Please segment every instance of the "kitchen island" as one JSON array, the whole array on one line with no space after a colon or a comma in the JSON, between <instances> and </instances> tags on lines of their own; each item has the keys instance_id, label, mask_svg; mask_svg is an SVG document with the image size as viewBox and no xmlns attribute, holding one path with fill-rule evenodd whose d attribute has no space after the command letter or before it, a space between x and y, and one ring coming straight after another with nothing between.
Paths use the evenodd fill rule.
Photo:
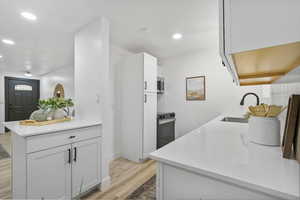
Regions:
<instances>
[{"instance_id":1,"label":"kitchen island","mask_svg":"<svg viewBox=\"0 0 300 200\"><path fill-rule=\"evenodd\" d=\"M13 199L70 199L78 196L101 184L101 143L102 129L101 122L94 121L72 120L73 121L42 126L26 126L20 125L17 121L4 123L5 127L11 131L12 145L12 195Z\"/></svg>"},{"instance_id":2,"label":"kitchen island","mask_svg":"<svg viewBox=\"0 0 300 200\"><path fill-rule=\"evenodd\" d=\"M299 164L294 160L282 159L281 147L271 147L259 145L249 142L248 137L248 123L243 123L225 122L221 121L225 116L220 116L164 147L152 153L151 158L158 161L157 178L157 199L161 200L184 199L199 199L204 200L208 199L229 200L267 200L300 199L299 185Z\"/></svg>"}]
</instances>

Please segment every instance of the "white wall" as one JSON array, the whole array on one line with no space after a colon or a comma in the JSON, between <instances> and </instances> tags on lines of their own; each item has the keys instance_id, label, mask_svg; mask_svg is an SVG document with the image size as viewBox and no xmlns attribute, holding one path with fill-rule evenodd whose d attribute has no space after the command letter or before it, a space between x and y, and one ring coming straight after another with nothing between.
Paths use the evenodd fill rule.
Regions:
<instances>
[{"instance_id":1,"label":"white wall","mask_svg":"<svg viewBox=\"0 0 300 200\"><path fill-rule=\"evenodd\" d=\"M120 95L119 97L120 89L120 82L119 82L121 74L120 73L120 67L122 66L122 62L125 57L131 55L132 53L115 45L111 44L110 47L110 77L109 77L111 85L109 85L109 91L112 91L112 94L109 95L113 97L112 98L111 104L113 111L112 115L113 119L113 125L112 123L113 131L113 143L112 148L110 153L110 161L120 156L120 152L121 148L120 147L121 143L120 138L121 140L120 134L121 126L119 117L120 109ZM53 95L53 91L57 83L61 83L64 87L66 96L68 98L72 98L76 101L74 98L74 66L67 66L69 67L64 67L46 74L40 77L41 83L41 97L42 99L51 97Z\"/></svg>"},{"instance_id":2,"label":"white wall","mask_svg":"<svg viewBox=\"0 0 300 200\"><path fill-rule=\"evenodd\" d=\"M103 58L104 56L104 51L108 50L108 46L104 50L103 43L105 39L102 33L103 26L101 20L98 20L83 27L80 31L76 33L75 38L75 70L74 74L75 78L75 84L76 112L76 117L85 119L102 121L102 109L100 101L100 96L103 97L103 88L101 79L103 75L102 72L102 68L106 68Z\"/></svg>"},{"instance_id":3,"label":"white wall","mask_svg":"<svg viewBox=\"0 0 300 200\"><path fill-rule=\"evenodd\" d=\"M114 98L114 128L114 153L113 158L118 158L121 154L121 119L120 115L121 111L121 75L122 77L121 70L122 64L125 58L128 56L132 55L132 53L126 50L114 45L111 45L111 49L110 50L111 54L110 58L111 62L111 69L113 70L114 78L113 84Z\"/></svg>"},{"instance_id":4,"label":"white wall","mask_svg":"<svg viewBox=\"0 0 300 200\"><path fill-rule=\"evenodd\" d=\"M239 87L234 84L230 75L224 67L222 67L217 45L216 43L215 46L210 49L206 49L190 54L174 57L163 61L161 66L162 70L162 74L165 78L165 94L158 96L158 112L176 112L176 137L181 136L205 123L220 114L226 112L232 113L233 112L245 113L248 106L256 103L256 98L252 96L246 97L245 106L241 107L239 104L243 95L248 92L256 92L261 98L264 97L261 102L270 103L270 95L262 95L265 90L263 86L249 87ZM186 87L185 78L194 76L206 76L206 101L186 101Z\"/></svg>"},{"instance_id":5,"label":"white wall","mask_svg":"<svg viewBox=\"0 0 300 200\"><path fill-rule=\"evenodd\" d=\"M85 120L98 121L102 121L102 165L101 169L102 179L102 184L105 185L109 184L110 180L109 171L109 162L111 158L113 150L113 105L112 92L108 90L112 84L110 67L109 62L109 24L107 20L103 18L94 21L83 27L76 33L75 38L75 99L76 103L75 106L76 118Z\"/></svg>"},{"instance_id":6,"label":"white wall","mask_svg":"<svg viewBox=\"0 0 300 200\"><path fill-rule=\"evenodd\" d=\"M63 67L58 69L54 71L52 71L40 77L40 98L43 99L53 97L53 93L56 85L59 83L63 85L64 87L65 94L65 98L70 98L74 99L74 66L66 66L68 67Z\"/></svg>"}]
</instances>

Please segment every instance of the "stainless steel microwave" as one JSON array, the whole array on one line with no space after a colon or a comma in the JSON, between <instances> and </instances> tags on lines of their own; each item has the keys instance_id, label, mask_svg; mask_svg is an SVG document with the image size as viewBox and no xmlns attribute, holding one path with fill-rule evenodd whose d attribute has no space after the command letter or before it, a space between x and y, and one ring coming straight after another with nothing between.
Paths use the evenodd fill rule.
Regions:
<instances>
[{"instance_id":1,"label":"stainless steel microwave","mask_svg":"<svg viewBox=\"0 0 300 200\"><path fill-rule=\"evenodd\" d=\"M157 80L157 93L162 94L164 93L165 86L164 85L164 78L162 77L158 77Z\"/></svg>"}]
</instances>

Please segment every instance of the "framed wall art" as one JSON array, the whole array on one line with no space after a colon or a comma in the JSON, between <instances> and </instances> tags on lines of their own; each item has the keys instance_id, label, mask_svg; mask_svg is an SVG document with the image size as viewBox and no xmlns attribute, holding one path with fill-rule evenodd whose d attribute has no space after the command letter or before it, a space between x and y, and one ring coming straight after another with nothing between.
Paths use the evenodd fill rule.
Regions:
<instances>
[{"instance_id":1,"label":"framed wall art","mask_svg":"<svg viewBox=\"0 0 300 200\"><path fill-rule=\"evenodd\" d=\"M206 100L205 76L197 76L193 77L187 77L186 80L186 100L189 101L202 101Z\"/></svg>"}]
</instances>

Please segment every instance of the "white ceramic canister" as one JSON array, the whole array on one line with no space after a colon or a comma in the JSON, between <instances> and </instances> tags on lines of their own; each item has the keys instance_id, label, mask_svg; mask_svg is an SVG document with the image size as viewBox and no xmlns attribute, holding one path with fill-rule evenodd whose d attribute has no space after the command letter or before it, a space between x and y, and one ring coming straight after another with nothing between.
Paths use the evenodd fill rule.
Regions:
<instances>
[{"instance_id":1,"label":"white ceramic canister","mask_svg":"<svg viewBox=\"0 0 300 200\"><path fill-rule=\"evenodd\" d=\"M280 146L280 121L275 117L261 117L251 116L249 120L249 127L248 134L250 141L259 144L271 146Z\"/></svg>"},{"instance_id":2,"label":"white ceramic canister","mask_svg":"<svg viewBox=\"0 0 300 200\"><path fill-rule=\"evenodd\" d=\"M65 111L62 109L57 109L53 111L52 114L52 119L56 120L59 119L63 119L66 115Z\"/></svg>"}]
</instances>

